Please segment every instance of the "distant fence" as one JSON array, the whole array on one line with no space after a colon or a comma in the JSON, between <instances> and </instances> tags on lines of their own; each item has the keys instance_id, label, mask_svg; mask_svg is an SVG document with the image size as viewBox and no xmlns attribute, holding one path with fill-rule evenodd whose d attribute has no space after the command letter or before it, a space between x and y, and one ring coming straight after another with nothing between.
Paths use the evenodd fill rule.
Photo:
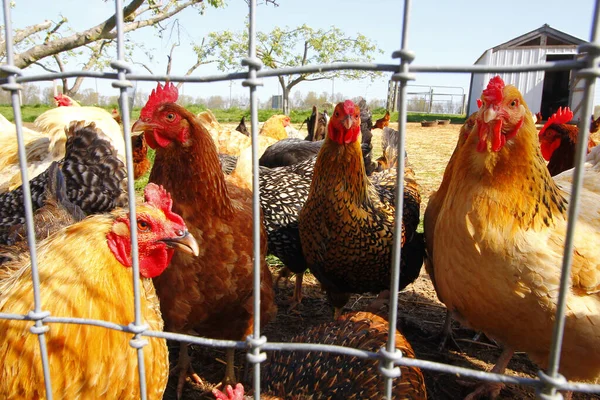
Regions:
<instances>
[{"instance_id":1,"label":"distant fence","mask_svg":"<svg viewBox=\"0 0 600 400\"><path fill-rule=\"evenodd\" d=\"M407 85L407 112L429 113L440 114L454 114L461 115L465 114L466 106L466 95L462 87L440 86L414 85ZM398 82L390 81L388 87L388 94L386 108L392 112L397 111Z\"/></svg>"}]
</instances>

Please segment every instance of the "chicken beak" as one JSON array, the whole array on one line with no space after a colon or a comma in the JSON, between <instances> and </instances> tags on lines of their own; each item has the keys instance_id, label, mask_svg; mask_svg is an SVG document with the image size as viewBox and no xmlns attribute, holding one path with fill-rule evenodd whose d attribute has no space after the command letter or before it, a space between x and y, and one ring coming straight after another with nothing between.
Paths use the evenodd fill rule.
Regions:
<instances>
[{"instance_id":1,"label":"chicken beak","mask_svg":"<svg viewBox=\"0 0 600 400\"><path fill-rule=\"evenodd\" d=\"M485 110L483 115L485 124L486 123L488 123L491 121L496 119L497 117L497 111L492 107L494 106L490 106L489 108Z\"/></svg>"},{"instance_id":2,"label":"chicken beak","mask_svg":"<svg viewBox=\"0 0 600 400\"><path fill-rule=\"evenodd\" d=\"M169 246L173 248L195 256L199 256L199 246L197 242L193 236L186 230L182 236L178 237L163 239L161 240Z\"/></svg>"},{"instance_id":3,"label":"chicken beak","mask_svg":"<svg viewBox=\"0 0 600 400\"><path fill-rule=\"evenodd\" d=\"M158 125L152 124L154 123L144 121L140 119L139 119L132 125L131 130L132 134L135 134L135 132L139 132L141 133L154 130L157 126Z\"/></svg>"},{"instance_id":4,"label":"chicken beak","mask_svg":"<svg viewBox=\"0 0 600 400\"><path fill-rule=\"evenodd\" d=\"M348 130L353 126L353 120L351 115L347 115L343 120L342 122L344 127Z\"/></svg>"}]
</instances>

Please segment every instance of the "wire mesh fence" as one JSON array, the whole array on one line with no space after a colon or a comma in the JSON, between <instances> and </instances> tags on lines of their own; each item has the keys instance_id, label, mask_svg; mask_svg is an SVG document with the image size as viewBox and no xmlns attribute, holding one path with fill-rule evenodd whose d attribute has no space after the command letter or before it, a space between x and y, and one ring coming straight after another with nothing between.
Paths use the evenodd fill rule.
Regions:
<instances>
[{"instance_id":1,"label":"wire mesh fence","mask_svg":"<svg viewBox=\"0 0 600 400\"><path fill-rule=\"evenodd\" d=\"M38 336L47 399L52 399L54 387L50 375L46 334L51 324L86 324L122 332L133 336L129 344L137 350L140 398L147 399L147 381L153 377L146 375L144 357L145 337L155 337L213 347L228 347L248 350L248 361L254 365L254 397L258 400L260 392L260 367L265 358L265 351L319 351L379 360L381 373L385 379L385 398L392 398L392 383L400 374L398 366L412 366L486 381L534 386L540 399L558 399L557 390L564 390L588 393L600 393L600 385L567 382L560 376L560 355L565 323L565 310L572 256L575 220L578 212L583 170L584 157L578 156L573 182L572 199L569 209L561 283L549 367L546 372L540 371L538 379L497 374L418 359L403 358L396 348L394 334L390 335L386 346L376 353L349 348L321 344L269 342L261 333L260 318L260 228L259 175L253 174L253 182L254 298L254 321L253 334L245 341L218 340L181 334L150 330L143 320L141 312L137 234L135 229L131 229L132 259L132 275L134 295L134 320L128 325L120 325L107 321L51 315L42 309L40 298L40 282L33 225L33 212L24 144L19 94L23 82L51 81L59 78L84 76L110 80L120 94L119 100L125 137L130 135L129 90L134 81L211 82L242 79L242 84L250 89L250 101L252 142L257 144L258 120L257 110L258 100L257 94L263 78L296 73L319 72L335 70L364 70L393 72L393 80L398 83L399 130L401 139L398 145L399 158L396 191L396 219L389 319L389 332L396 332L400 267L400 222L402 218L406 120L408 101L408 83L415 79L415 73L445 73L512 72L542 70L575 70L586 82L583 109L579 132L589 133L595 79L600 75L597 65L600 57L599 24L599 2L596 2L591 41L578 50L587 57L576 61L559 61L536 65L493 67L476 65L466 66L412 66L414 56L408 44L411 0L404 1L401 47L391 56L400 63L381 64L373 63L339 63L328 65L312 65L274 70L262 70L261 62L256 56L256 1L249 1L249 55L240 62L249 69L245 72L202 76L176 76L135 74L124 58L123 5L121 0L115 0L117 35L117 57L111 64L113 72L74 71L63 73L24 75L24 71L14 66L13 34L10 1L3 0L6 46L6 62L0 68L5 77L2 81L2 89L11 92L19 151L19 163L22 175L24 203L33 283L34 309L27 314L0 313L0 318L33 322L30 334ZM125 140L127 175L133 177L133 168L131 143ZM130 225L136 227L136 207L134 201L129 201ZM258 146L253 146L253 170L258 171ZM135 198L133 179L129 179L127 189L130 200ZM584 154L587 140L579 140L578 155Z\"/></svg>"}]
</instances>

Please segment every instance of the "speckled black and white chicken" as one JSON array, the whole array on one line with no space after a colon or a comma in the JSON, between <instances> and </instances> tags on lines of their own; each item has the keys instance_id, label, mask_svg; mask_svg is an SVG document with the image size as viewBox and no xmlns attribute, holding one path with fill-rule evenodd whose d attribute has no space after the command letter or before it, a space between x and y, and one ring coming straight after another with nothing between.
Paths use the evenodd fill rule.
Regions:
<instances>
[{"instance_id":1,"label":"speckled black and white chicken","mask_svg":"<svg viewBox=\"0 0 600 400\"><path fill-rule=\"evenodd\" d=\"M263 391L261 398L272 400L287 399L321 399L325 400L342 399L384 399L384 379L379 369L379 361L374 359L365 359L326 352L282 351L275 352L264 368ZM335 321L314 326L292 338L290 342L307 343L314 343L343 346L372 352L376 352L386 345L390 325L384 318L369 312L353 312L343 315ZM426 400L427 396L424 378L419 368L401 366L401 377L393 380L392 393L394 399ZM224 393L218 390L212 391L218 400L245 400L243 385L238 384L235 389L226 388ZM415 358L415 354L410 344L398 330L395 335L396 347L406 358Z\"/></svg>"},{"instance_id":2,"label":"speckled black and white chicken","mask_svg":"<svg viewBox=\"0 0 600 400\"><path fill-rule=\"evenodd\" d=\"M107 212L118 206L123 206L128 202L125 188L126 182L126 172L125 167L112 145L106 140L102 138L94 123L86 124L82 121L73 121L66 131L67 139L65 156L59 163L65 179L68 199L74 204L81 208L86 215ZM22 186L14 190L0 195L0 244L11 244L9 239L12 226L23 224L25 220ZM30 180L30 185L34 211L44 205L48 180L48 169L41 174Z\"/></svg>"}]
</instances>

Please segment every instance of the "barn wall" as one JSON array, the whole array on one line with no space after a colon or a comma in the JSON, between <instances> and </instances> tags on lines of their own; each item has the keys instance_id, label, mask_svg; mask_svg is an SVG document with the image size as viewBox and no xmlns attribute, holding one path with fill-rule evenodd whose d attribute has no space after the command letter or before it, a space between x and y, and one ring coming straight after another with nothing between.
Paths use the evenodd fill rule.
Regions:
<instances>
[{"instance_id":1,"label":"barn wall","mask_svg":"<svg viewBox=\"0 0 600 400\"><path fill-rule=\"evenodd\" d=\"M507 73L499 74L506 84L511 84L517 87L523 95L525 101L533 113L538 112L541 105L541 100L543 87L544 71L535 71L533 72ZM480 63L487 65L501 66L506 65L541 64L545 63L546 51L541 48L526 48L520 49L517 48L513 49L502 49L495 52L488 50L486 57L482 57ZM474 83L477 79L478 86L472 85L473 93L469 106L469 114L477 110L476 101L487 83L495 74L485 73L487 74L474 74Z\"/></svg>"}]
</instances>

